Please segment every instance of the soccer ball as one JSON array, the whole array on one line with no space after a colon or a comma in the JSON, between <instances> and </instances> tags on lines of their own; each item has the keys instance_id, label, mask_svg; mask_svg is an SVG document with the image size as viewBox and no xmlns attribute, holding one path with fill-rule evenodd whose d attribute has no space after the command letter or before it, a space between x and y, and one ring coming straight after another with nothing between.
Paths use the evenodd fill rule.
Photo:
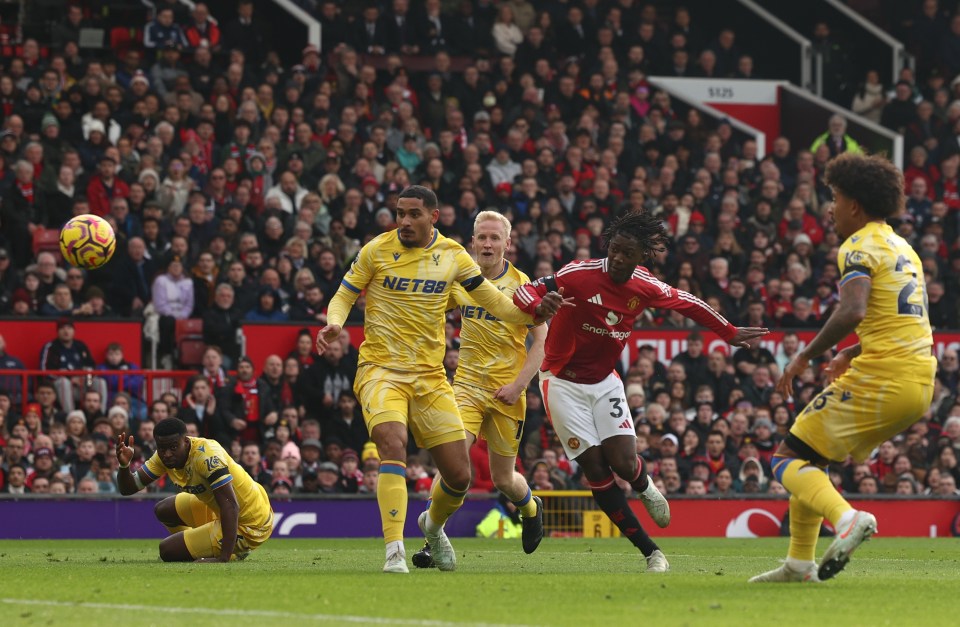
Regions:
<instances>
[{"instance_id":1,"label":"soccer ball","mask_svg":"<svg viewBox=\"0 0 960 627\"><path fill-rule=\"evenodd\" d=\"M87 269L96 269L101 267L109 261L114 253L116 245L116 239L113 229L107 221L95 215L87 214L74 217L63 226L60 232L59 242L62 255L71 265Z\"/></svg>"}]
</instances>

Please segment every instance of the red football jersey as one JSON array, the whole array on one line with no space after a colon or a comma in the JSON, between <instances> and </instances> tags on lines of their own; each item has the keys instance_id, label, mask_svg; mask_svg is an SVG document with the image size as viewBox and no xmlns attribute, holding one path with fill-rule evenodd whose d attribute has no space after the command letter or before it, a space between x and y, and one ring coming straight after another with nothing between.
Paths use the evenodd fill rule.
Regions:
<instances>
[{"instance_id":1,"label":"red football jersey","mask_svg":"<svg viewBox=\"0 0 960 627\"><path fill-rule=\"evenodd\" d=\"M634 327L635 319L648 307L676 310L729 341L737 333L736 328L721 315L695 296L672 287L654 277L647 269L638 266L629 280L621 284L613 283L607 271L607 258L573 262L563 267L555 274L520 287L514 294L514 304L531 315L546 293L564 288L563 298L574 298L576 307L563 307L552 320L545 347L545 357L542 367L560 378L580 383L591 384L602 380L612 372Z\"/></svg>"}]
</instances>

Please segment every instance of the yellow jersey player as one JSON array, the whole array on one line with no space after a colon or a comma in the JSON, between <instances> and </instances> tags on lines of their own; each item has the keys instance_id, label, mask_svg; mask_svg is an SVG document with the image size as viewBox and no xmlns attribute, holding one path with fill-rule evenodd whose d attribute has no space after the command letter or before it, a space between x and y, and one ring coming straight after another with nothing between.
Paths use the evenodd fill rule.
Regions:
<instances>
[{"instance_id":1,"label":"yellow jersey player","mask_svg":"<svg viewBox=\"0 0 960 627\"><path fill-rule=\"evenodd\" d=\"M455 570L456 556L442 526L461 505L470 483L470 468L462 420L443 368L445 313L451 289L459 283L478 304L497 318L516 324L532 324L532 318L522 312L481 275L480 268L461 245L441 235L434 226L440 215L435 192L417 185L405 188L399 196L396 212L398 229L383 234L364 245L328 307L328 324L317 334L317 350L322 355L329 343L339 340L340 330L360 292L366 290L364 331L354 389L381 460L377 494L386 546L385 573L408 573L402 535L407 507L405 465L408 427L420 447L428 448L443 478L434 482L430 506L417 521L429 544L434 561L440 570ZM562 296L555 293L536 314L540 319L552 316L562 304Z\"/></svg>"},{"instance_id":2,"label":"yellow jersey player","mask_svg":"<svg viewBox=\"0 0 960 627\"><path fill-rule=\"evenodd\" d=\"M846 238L838 253L840 304L815 338L786 367L777 388L785 397L793 392L792 381L816 358L856 330L860 343L837 353L826 370L831 383L803 409L771 463L775 476L790 492L790 542L787 561L779 568L754 577L751 582L815 582L831 578L846 566L852 553L877 530L877 519L869 512L853 510L821 469L831 462L844 462L851 455L857 462L867 457L876 446L912 425L931 405L936 367L921 264L916 252L884 222L902 208L904 181L896 167L881 157L844 153L828 164L825 177L834 194L833 217L839 235ZM838 533L817 567L814 558L820 525L826 517Z\"/></svg>"},{"instance_id":3,"label":"yellow jersey player","mask_svg":"<svg viewBox=\"0 0 960 627\"><path fill-rule=\"evenodd\" d=\"M459 306L462 320L459 362L453 386L466 433L468 449L481 435L487 441L492 482L521 512L523 529L522 540L524 551L529 554L535 551L543 537L543 515L541 499L533 496L526 481L515 469L526 409L526 389L542 363L547 329L545 324L532 327L500 321L480 306L458 285L451 293L451 306ZM518 286L529 283L529 278L505 259L504 255L510 244L511 223L501 213L483 210L475 218L472 251L485 278L511 299ZM413 556L413 564L419 567L433 566L427 546ZM533 340L529 350L525 347L528 333Z\"/></svg>"},{"instance_id":4,"label":"yellow jersey player","mask_svg":"<svg viewBox=\"0 0 960 627\"><path fill-rule=\"evenodd\" d=\"M186 424L175 417L159 421L153 431L158 450L133 474L127 470L134 454L132 436L120 435L116 443L116 454L120 464L117 481L121 495L133 495L166 474L182 491L157 503L154 513L171 534L159 544L160 559L167 562L201 561L210 562L226 562L232 559L243 559L271 536L273 525L273 512L265 489L250 477L215 440L186 436Z\"/></svg>"}]
</instances>

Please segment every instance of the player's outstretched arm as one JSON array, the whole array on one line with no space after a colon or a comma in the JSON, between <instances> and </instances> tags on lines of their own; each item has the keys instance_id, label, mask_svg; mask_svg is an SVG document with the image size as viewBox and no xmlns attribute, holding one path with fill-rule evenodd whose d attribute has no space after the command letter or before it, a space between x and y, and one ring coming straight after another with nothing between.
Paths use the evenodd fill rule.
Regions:
<instances>
[{"instance_id":1,"label":"player's outstretched arm","mask_svg":"<svg viewBox=\"0 0 960 627\"><path fill-rule=\"evenodd\" d=\"M727 342L732 345L743 348L751 348L754 342L761 337L769 334L769 329L757 327L737 327L735 336Z\"/></svg>"},{"instance_id":2,"label":"player's outstretched arm","mask_svg":"<svg viewBox=\"0 0 960 627\"><path fill-rule=\"evenodd\" d=\"M508 405L515 404L541 366L544 358L545 351L544 347L547 334L547 325L539 325L530 329L529 333L532 338L532 343L528 351L523 365L515 381L500 388L495 392L495 399Z\"/></svg>"},{"instance_id":3,"label":"player's outstretched arm","mask_svg":"<svg viewBox=\"0 0 960 627\"><path fill-rule=\"evenodd\" d=\"M129 467L135 452L133 448L133 436L128 436L124 432L117 437L116 448L116 455L120 465L117 475L117 482L120 493L125 496L135 494L154 481L139 469L131 474Z\"/></svg>"},{"instance_id":4,"label":"player's outstretched arm","mask_svg":"<svg viewBox=\"0 0 960 627\"><path fill-rule=\"evenodd\" d=\"M517 308L509 298L505 296L491 283L480 276L462 283L464 287L468 292L471 299L502 321L517 324L531 324L535 321L525 313Z\"/></svg>"},{"instance_id":5,"label":"player's outstretched arm","mask_svg":"<svg viewBox=\"0 0 960 627\"><path fill-rule=\"evenodd\" d=\"M793 396L793 380L807 368L811 359L818 357L854 332L866 315L868 302L872 286L869 276L856 276L841 284L839 305L813 340L788 363L776 388L785 396ZM855 354L850 353L851 359Z\"/></svg>"}]
</instances>

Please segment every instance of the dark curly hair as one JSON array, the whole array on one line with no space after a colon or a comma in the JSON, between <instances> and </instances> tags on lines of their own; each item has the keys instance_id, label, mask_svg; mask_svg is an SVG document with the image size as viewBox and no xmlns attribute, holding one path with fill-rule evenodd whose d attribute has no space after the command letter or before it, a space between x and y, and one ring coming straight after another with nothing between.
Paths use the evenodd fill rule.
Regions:
<instances>
[{"instance_id":1,"label":"dark curly hair","mask_svg":"<svg viewBox=\"0 0 960 627\"><path fill-rule=\"evenodd\" d=\"M868 155L846 152L841 154L828 163L825 174L825 183L858 203L868 215L875 218L886 219L899 213L905 204L903 174L884 155Z\"/></svg>"},{"instance_id":2,"label":"dark curly hair","mask_svg":"<svg viewBox=\"0 0 960 627\"><path fill-rule=\"evenodd\" d=\"M663 220L647 211L626 213L614 219L603 232L603 248L606 249L612 239L618 235L634 239L646 252L646 257L651 257L666 250L669 242L669 235Z\"/></svg>"}]
</instances>

